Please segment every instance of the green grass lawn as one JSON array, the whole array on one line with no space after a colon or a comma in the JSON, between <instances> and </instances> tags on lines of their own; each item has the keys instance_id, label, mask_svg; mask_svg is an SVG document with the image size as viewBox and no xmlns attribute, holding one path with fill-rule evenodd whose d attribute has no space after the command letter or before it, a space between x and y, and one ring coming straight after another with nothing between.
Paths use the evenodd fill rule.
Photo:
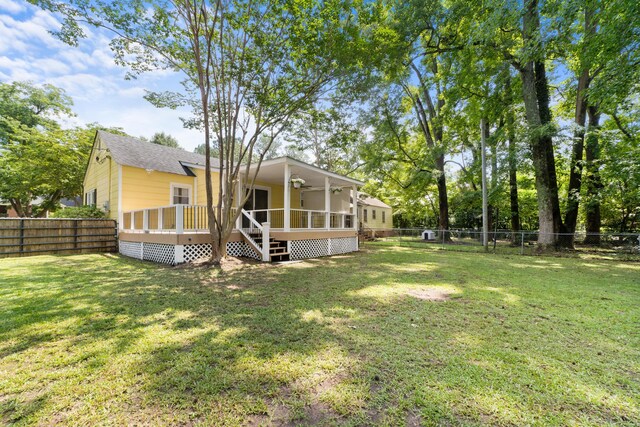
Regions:
<instances>
[{"instance_id":1,"label":"green grass lawn","mask_svg":"<svg viewBox=\"0 0 640 427\"><path fill-rule=\"evenodd\" d=\"M284 265L246 264L222 271L192 268L169 268L112 255L44 256L0 260L0 424L129 425L335 425L640 425L640 264L576 259L489 255L370 245L365 252Z\"/></svg>"}]
</instances>

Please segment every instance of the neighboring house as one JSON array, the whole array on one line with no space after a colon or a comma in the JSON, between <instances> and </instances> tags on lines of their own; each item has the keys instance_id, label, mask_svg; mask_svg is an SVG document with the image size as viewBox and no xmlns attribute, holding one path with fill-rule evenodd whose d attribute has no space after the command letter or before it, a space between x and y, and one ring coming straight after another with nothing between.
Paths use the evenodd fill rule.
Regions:
<instances>
[{"instance_id":1,"label":"neighboring house","mask_svg":"<svg viewBox=\"0 0 640 427\"><path fill-rule=\"evenodd\" d=\"M18 214L9 201L0 200L0 218L19 218ZM43 200L40 196L31 202L32 206L37 206L41 204ZM47 211L44 216L47 219L49 215L49 212Z\"/></svg>"},{"instance_id":2,"label":"neighboring house","mask_svg":"<svg viewBox=\"0 0 640 427\"><path fill-rule=\"evenodd\" d=\"M358 216L360 223L360 228L363 233L375 237L387 236L393 232L392 208L380 200L361 193L358 202Z\"/></svg>"},{"instance_id":3,"label":"neighboring house","mask_svg":"<svg viewBox=\"0 0 640 427\"><path fill-rule=\"evenodd\" d=\"M84 204L97 206L105 210L110 218L117 220L119 225L119 250L126 255L171 264L191 261L209 254L205 183L205 156L98 130L84 178ZM288 157L263 161L255 184L252 197L244 206L233 206L242 211L227 246L228 255L247 256L265 261L307 258L356 251L358 247L357 234L357 212L353 212L350 202L352 197L357 197L358 189L363 183L354 179L329 172ZM218 196L219 161L211 158L211 168L214 199ZM236 189L236 194L244 189L246 177L241 176ZM295 189L301 179L305 183Z\"/></svg>"},{"instance_id":4,"label":"neighboring house","mask_svg":"<svg viewBox=\"0 0 640 427\"><path fill-rule=\"evenodd\" d=\"M10 203L11 202L0 200L0 218L8 218L6 217L12 218L17 217L17 214Z\"/></svg>"}]
</instances>

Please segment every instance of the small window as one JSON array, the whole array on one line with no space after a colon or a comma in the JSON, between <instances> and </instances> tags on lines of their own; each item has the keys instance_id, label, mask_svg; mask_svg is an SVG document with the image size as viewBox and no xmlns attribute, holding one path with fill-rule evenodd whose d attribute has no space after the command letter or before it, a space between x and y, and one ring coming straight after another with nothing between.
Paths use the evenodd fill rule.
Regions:
<instances>
[{"instance_id":1,"label":"small window","mask_svg":"<svg viewBox=\"0 0 640 427\"><path fill-rule=\"evenodd\" d=\"M190 199L191 201L191 188L186 186L172 186L172 205L183 204L187 205L191 204Z\"/></svg>"},{"instance_id":2,"label":"small window","mask_svg":"<svg viewBox=\"0 0 640 427\"><path fill-rule=\"evenodd\" d=\"M97 198L97 189L93 189L85 193L85 205L88 206L96 206Z\"/></svg>"},{"instance_id":3,"label":"small window","mask_svg":"<svg viewBox=\"0 0 640 427\"><path fill-rule=\"evenodd\" d=\"M372 210L372 220L376 220L376 210Z\"/></svg>"},{"instance_id":4,"label":"small window","mask_svg":"<svg viewBox=\"0 0 640 427\"><path fill-rule=\"evenodd\" d=\"M382 211L382 223L386 223L386 214L385 216L386 212L384 211Z\"/></svg>"},{"instance_id":5,"label":"small window","mask_svg":"<svg viewBox=\"0 0 640 427\"><path fill-rule=\"evenodd\" d=\"M368 213L367 209L364 209L364 222L368 222Z\"/></svg>"}]
</instances>

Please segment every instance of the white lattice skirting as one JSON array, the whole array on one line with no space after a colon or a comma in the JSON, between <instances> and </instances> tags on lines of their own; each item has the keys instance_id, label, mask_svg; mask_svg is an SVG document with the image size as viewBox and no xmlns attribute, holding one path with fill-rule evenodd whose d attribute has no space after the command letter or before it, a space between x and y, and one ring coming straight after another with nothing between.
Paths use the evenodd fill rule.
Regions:
<instances>
[{"instance_id":1,"label":"white lattice skirting","mask_svg":"<svg viewBox=\"0 0 640 427\"><path fill-rule=\"evenodd\" d=\"M119 252L123 255L142 260L146 260L169 265L174 265L186 262L192 262L207 257L211 256L211 244L174 245L150 243L119 241ZM261 260L261 256L255 252L253 248L244 242L227 242L227 255L239 257L242 256L251 258Z\"/></svg>"},{"instance_id":2,"label":"white lattice skirting","mask_svg":"<svg viewBox=\"0 0 640 427\"><path fill-rule=\"evenodd\" d=\"M290 241L290 259L295 260L340 254L357 251L358 249L358 237L347 237L343 238L321 239L299 240Z\"/></svg>"}]
</instances>

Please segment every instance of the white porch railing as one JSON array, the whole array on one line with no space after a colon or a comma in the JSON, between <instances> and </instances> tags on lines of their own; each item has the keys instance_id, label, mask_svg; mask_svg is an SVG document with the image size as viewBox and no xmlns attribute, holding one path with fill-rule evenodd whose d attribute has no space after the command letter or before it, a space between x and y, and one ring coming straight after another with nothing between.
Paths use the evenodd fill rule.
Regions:
<instances>
[{"instance_id":1,"label":"white porch railing","mask_svg":"<svg viewBox=\"0 0 640 427\"><path fill-rule=\"evenodd\" d=\"M355 229L354 214L343 212L330 212L319 210L290 209L289 222L289 229L294 230L327 229ZM262 210L254 210L248 211L249 215L255 219L266 218L266 222L270 223L271 229L276 229L281 230L286 229L284 221L284 209L266 209Z\"/></svg>"},{"instance_id":2,"label":"white porch railing","mask_svg":"<svg viewBox=\"0 0 640 427\"><path fill-rule=\"evenodd\" d=\"M206 205L174 205L124 212L120 226L123 231L146 233L174 233L178 234L208 232L208 219ZM332 230L355 229L354 215L346 212L331 212L316 210L290 209L288 228L285 223L285 209L279 209L271 209L243 211L239 218L236 228L249 234L256 230L260 230L263 223L268 223L271 229L284 230ZM232 208L231 212L232 216L236 213L236 208Z\"/></svg>"},{"instance_id":3,"label":"white porch railing","mask_svg":"<svg viewBox=\"0 0 640 427\"><path fill-rule=\"evenodd\" d=\"M123 213L120 229L130 232L159 233L174 233L181 234L187 232L191 233L208 232L208 222L207 207L203 205L174 205L129 211ZM231 216L235 214L237 208L231 208Z\"/></svg>"}]
</instances>

